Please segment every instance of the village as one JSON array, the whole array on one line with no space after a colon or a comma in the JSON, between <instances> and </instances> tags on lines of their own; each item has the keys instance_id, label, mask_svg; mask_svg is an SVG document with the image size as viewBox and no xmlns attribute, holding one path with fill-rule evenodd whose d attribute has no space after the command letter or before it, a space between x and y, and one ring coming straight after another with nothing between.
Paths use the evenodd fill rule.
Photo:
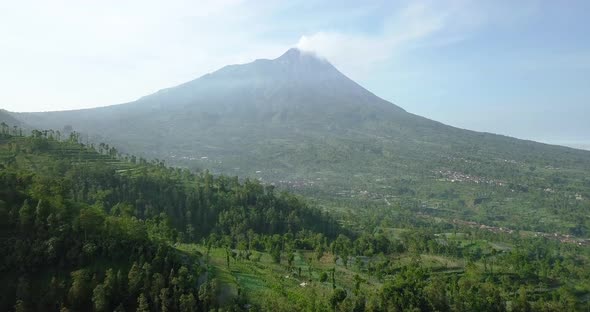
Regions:
<instances>
[{"instance_id":1,"label":"village","mask_svg":"<svg viewBox=\"0 0 590 312\"><path fill-rule=\"evenodd\" d=\"M506 182L477 176L473 175L470 175L459 172L447 170L440 170L435 172L439 178L439 181L453 182L466 182L480 184L490 184L500 186L506 185Z\"/></svg>"},{"instance_id":2,"label":"village","mask_svg":"<svg viewBox=\"0 0 590 312\"><path fill-rule=\"evenodd\" d=\"M590 246L590 239L578 238L572 235L568 234L557 233L529 232L520 232L519 235L526 237L534 236L532 237L543 237L549 239L558 241L562 243L574 244L580 246ZM503 227L498 227L477 223L477 222L453 219L451 223L460 225L467 226L471 228L475 228L492 232L496 234L504 233L507 234L512 234L516 232L511 229Z\"/></svg>"}]
</instances>

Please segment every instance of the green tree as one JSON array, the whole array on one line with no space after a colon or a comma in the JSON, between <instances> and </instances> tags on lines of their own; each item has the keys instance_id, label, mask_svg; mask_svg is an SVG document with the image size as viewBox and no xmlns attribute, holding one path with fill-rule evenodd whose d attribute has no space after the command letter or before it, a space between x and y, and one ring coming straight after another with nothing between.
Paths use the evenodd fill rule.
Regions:
<instances>
[{"instance_id":1,"label":"green tree","mask_svg":"<svg viewBox=\"0 0 590 312\"><path fill-rule=\"evenodd\" d=\"M192 293L188 293L190 294L185 294L180 297L180 311L185 312L194 312L196 308L196 301Z\"/></svg>"},{"instance_id":2,"label":"green tree","mask_svg":"<svg viewBox=\"0 0 590 312\"><path fill-rule=\"evenodd\" d=\"M17 312L24 312L28 311L27 304L22 300L19 299L16 302L15 306L14 304L14 311Z\"/></svg>"},{"instance_id":3,"label":"green tree","mask_svg":"<svg viewBox=\"0 0 590 312\"><path fill-rule=\"evenodd\" d=\"M128 274L128 286L129 292L132 296L138 293L142 285L143 285L142 280L143 280L142 271L140 267L137 262L134 262Z\"/></svg>"},{"instance_id":4,"label":"green tree","mask_svg":"<svg viewBox=\"0 0 590 312\"><path fill-rule=\"evenodd\" d=\"M295 258L295 256L294 252L290 251L287 255L288 268L291 269Z\"/></svg>"},{"instance_id":5,"label":"green tree","mask_svg":"<svg viewBox=\"0 0 590 312\"><path fill-rule=\"evenodd\" d=\"M19 218L20 224L23 228L27 228L29 227L33 224L34 214L34 210L30 205L28 201L29 200L25 200L23 204L19 210Z\"/></svg>"},{"instance_id":6,"label":"green tree","mask_svg":"<svg viewBox=\"0 0 590 312\"><path fill-rule=\"evenodd\" d=\"M103 285L104 291L107 297L111 299L115 299L118 294L120 295L120 291L117 280L117 276L112 268L109 268L105 273L105 279L104 277Z\"/></svg>"},{"instance_id":7,"label":"green tree","mask_svg":"<svg viewBox=\"0 0 590 312\"><path fill-rule=\"evenodd\" d=\"M430 282L424 289L424 294L427 299L428 303L430 307L433 311L445 312L450 310L449 301L446 290L447 284L441 277L438 276L431 278Z\"/></svg>"},{"instance_id":8,"label":"green tree","mask_svg":"<svg viewBox=\"0 0 590 312\"><path fill-rule=\"evenodd\" d=\"M347 294L345 290L340 288L337 288L336 290L335 288L329 300L330 304L335 312L338 305L338 304L345 300L347 296Z\"/></svg>"},{"instance_id":9,"label":"green tree","mask_svg":"<svg viewBox=\"0 0 590 312\"><path fill-rule=\"evenodd\" d=\"M171 311L170 292L169 288L161 288L160 291L159 295L159 299L161 306L160 311L165 312Z\"/></svg>"},{"instance_id":10,"label":"green tree","mask_svg":"<svg viewBox=\"0 0 590 312\"><path fill-rule=\"evenodd\" d=\"M322 283L327 281L328 277L328 274L326 272L322 272L320 275L320 282L322 282Z\"/></svg>"},{"instance_id":11,"label":"green tree","mask_svg":"<svg viewBox=\"0 0 590 312\"><path fill-rule=\"evenodd\" d=\"M531 306L529 302L526 288L522 285L519 289L517 299L513 301L512 310L512 311L517 312L531 312Z\"/></svg>"},{"instance_id":12,"label":"green tree","mask_svg":"<svg viewBox=\"0 0 590 312\"><path fill-rule=\"evenodd\" d=\"M89 305L92 289L90 286L90 276L86 270L78 270L70 273L72 282L71 286L68 293L69 300L72 304L72 307L77 309L82 310Z\"/></svg>"},{"instance_id":13,"label":"green tree","mask_svg":"<svg viewBox=\"0 0 590 312\"><path fill-rule=\"evenodd\" d=\"M101 312L110 310L109 309L109 304L107 296L107 291L106 293L105 288L102 284L98 284L94 289L93 291L92 300L95 311Z\"/></svg>"},{"instance_id":14,"label":"green tree","mask_svg":"<svg viewBox=\"0 0 590 312\"><path fill-rule=\"evenodd\" d=\"M144 294L143 293L138 297L137 302L137 307L136 312L150 312L150 308L148 300Z\"/></svg>"},{"instance_id":15,"label":"green tree","mask_svg":"<svg viewBox=\"0 0 590 312\"><path fill-rule=\"evenodd\" d=\"M334 267L333 269L332 267L331 274L332 288L335 289L336 289L336 285L335 274L336 268Z\"/></svg>"},{"instance_id":16,"label":"green tree","mask_svg":"<svg viewBox=\"0 0 590 312\"><path fill-rule=\"evenodd\" d=\"M216 292L215 288L215 284L210 281L207 281L201 285L199 289L198 295L199 299L202 304L205 311L207 311L212 308L213 305L215 300Z\"/></svg>"},{"instance_id":17,"label":"green tree","mask_svg":"<svg viewBox=\"0 0 590 312\"><path fill-rule=\"evenodd\" d=\"M159 307L161 306L161 302L159 297L161 289L165 288L165 279L164 277L161 273L157 272L153 274L152 279L150 292L150 296L153 300L154 306Z\"/></svg>"}]
</instances>

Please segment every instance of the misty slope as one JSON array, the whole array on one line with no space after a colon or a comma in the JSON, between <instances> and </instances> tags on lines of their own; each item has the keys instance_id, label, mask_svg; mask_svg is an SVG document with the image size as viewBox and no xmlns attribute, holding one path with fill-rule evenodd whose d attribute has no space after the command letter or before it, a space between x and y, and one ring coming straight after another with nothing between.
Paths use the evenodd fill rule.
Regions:
<instances>
[{"instance_id":1,"label":"misty slope","mask_svg":"<svg viewBox=\"0 0 590 312\"><path fill-rule=\"evenodd\" d=\"M22 122L11 115L8 111L1 109L0 110L0 123L4 123L11 127L17 126L18 127L23 127L25 126Z\"/></svg>"},{"instance_id":2,"label":"misty slope","mask_svg":"<svg viewBox=\"0 0 590 312\"><path fill-rule=\"evenodd\" d=\"M187 83L146 96L130 103L107 107L74 111L13 114L19 119L35 127L60 129L67 125L90 136L92 141L103 141L116 145L123 151L166 160L170 163L211 169L216 172L246 176L258 176L267 181L291 180L347 188L352 186L375 190L392 184L390 179L429 178L441 170L454 170L501 180L514 174L514 163L521 169L531 165L586 170L590 167L590 153L582 151L454 128L410 113L376 96L342 74L328 62L310 54L292 48L277 59L256 61L242 65L231 65Z\"/></svg>"}]
</instances>

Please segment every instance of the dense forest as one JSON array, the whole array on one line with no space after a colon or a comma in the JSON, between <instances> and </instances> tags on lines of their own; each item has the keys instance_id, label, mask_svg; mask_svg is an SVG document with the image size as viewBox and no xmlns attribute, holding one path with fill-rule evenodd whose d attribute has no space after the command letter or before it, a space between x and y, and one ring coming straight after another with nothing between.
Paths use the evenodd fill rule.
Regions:
<instances>
[{"instance_id":1,"label":"dense forest","mask_svg":"<svg viewBox=\"0 0 590 312\"><path fill-rule=\"evenodd\" d=\"M185 310L212 305L211 292L200 257L190 257L172 247L174 243L207 241L214 245L228 247L245 243L274 250L273 234L281 236L291 234L296 245L308 246L316 240L322 243L344 231L337 223L322 212L308 207L300 199L285 193L275 194L274 189L249 180L240 183L236 178L214 177L206 172L196 175L189 172L166 167L158 162L147 163L144 159L116 159L117 150L102 144L97 148L79 145L76 133L71 133L66 141L61 142L59 133L34 131L31 137L19 136L3 127L1 142L0 187L0 219L2 223L2 260L0 269L3 273L1 310L46 310L68 308L76 310L149 309L150 304L157 309Z\"/></svg>"},{"instance_id":2,"label":"dense forest","mask_svg":"<svg viewBox=\"0 0 590 312\"><path fill-rule=\"evenodd\" d=\"M309 204L307 200L258 181L169 167L159 160L148 160L125 154L110 145L81 143L77 132L37 131L25 136L18 128L3 124L0 139L0 243L2 258L0 265L0 309L4 311L387 311L569 311L590 309L590 248L581 241L556 239L518 231L497 231L470 223L448 222L443 218L427 217L420 202L408 200L393 203L392 208L369 207L350 201L319 206Z\"/></svg>"}]
</instances>

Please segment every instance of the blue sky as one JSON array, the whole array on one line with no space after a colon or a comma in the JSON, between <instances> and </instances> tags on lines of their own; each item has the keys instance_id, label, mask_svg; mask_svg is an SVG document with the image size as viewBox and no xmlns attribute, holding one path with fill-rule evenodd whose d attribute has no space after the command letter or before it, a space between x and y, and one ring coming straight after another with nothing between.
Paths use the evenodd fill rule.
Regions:
<instances>
[{"instance_id":1,"label":"blue sky","mask_svg":"<svg viewBox=\"0 0 590 312\"><path fill-rule=\"evenodd\" d=\"M590 8L590 1L275 1L216 0L122 1L33 1L24 0L0 2L0 83L0 107L14 111L46 111L100 106L130 101L147 94L190 80L228 64L248 62L258 58L274 58L292 46L315 51L329 60L347 75L378 95L414 113L460 127L562 144L590 144L590 21L586 18Z\"/></svg>"}]
</instances>

